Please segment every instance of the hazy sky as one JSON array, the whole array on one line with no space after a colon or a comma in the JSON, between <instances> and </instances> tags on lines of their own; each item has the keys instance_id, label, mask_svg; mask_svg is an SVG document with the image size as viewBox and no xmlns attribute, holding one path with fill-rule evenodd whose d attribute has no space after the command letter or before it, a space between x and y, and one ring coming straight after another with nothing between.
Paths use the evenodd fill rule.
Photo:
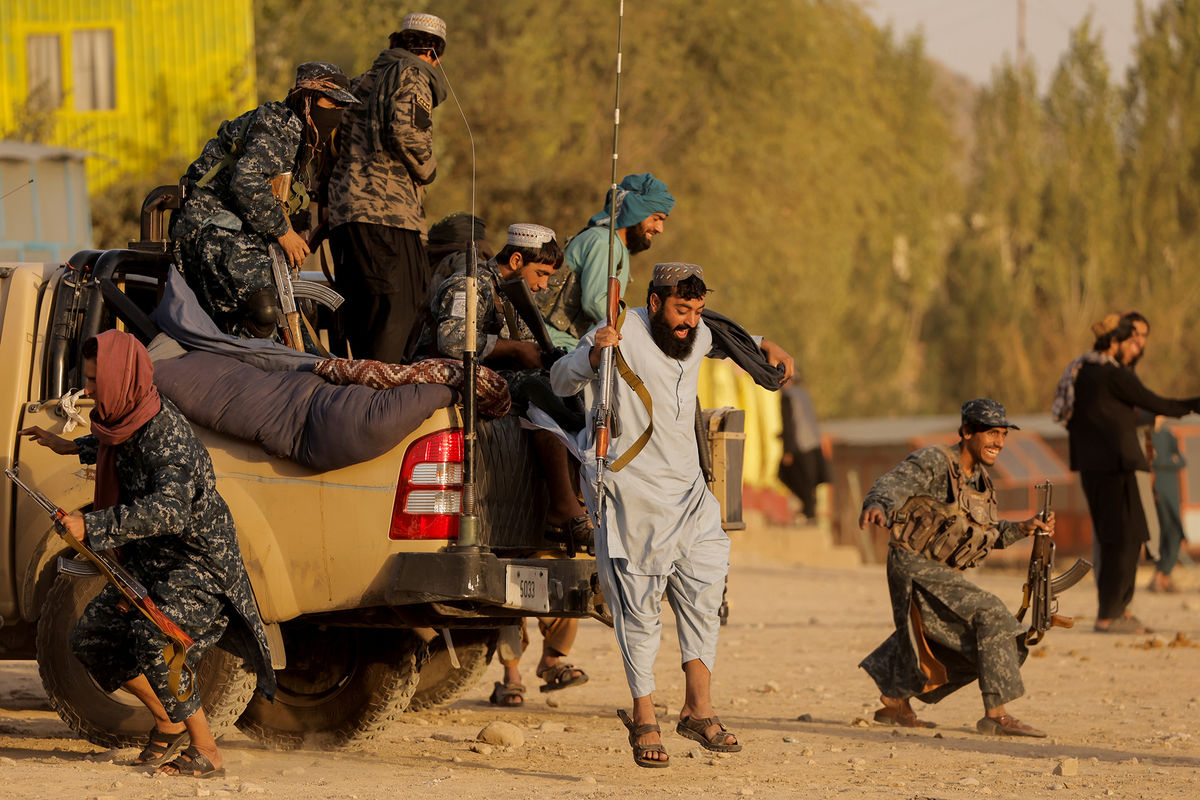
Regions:
<instances>
[{"instance_id":1,"label":"hazy sky","mask_svg":"<svg viewBox=\"0 0 1200 800\"><path fill-rule=\"evenodd\" d=\"M993 69L1006 56L1015 57L1017 38L1017 0L859 0L876 23L891 23L899 37L923 28L927 53L977 83L987 83ZM1100 29L1114 84L1123 82L1126 68L1131 62L1134 39L1135 0L1026 0L1026 48L1038 71L1040 87L1044 90L1051 74L1068 45L1069 32L1092 10L1093 25ZM1148 8L1155 7L1155 0L1145 0Z\"/></svg>"}]
</instances>

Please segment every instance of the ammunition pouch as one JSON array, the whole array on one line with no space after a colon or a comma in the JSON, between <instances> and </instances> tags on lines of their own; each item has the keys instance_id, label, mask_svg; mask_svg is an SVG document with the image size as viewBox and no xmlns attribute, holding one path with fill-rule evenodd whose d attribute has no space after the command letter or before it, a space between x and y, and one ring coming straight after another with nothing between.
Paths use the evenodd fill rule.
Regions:
<instances>
[{"instance_id":1,"label":"ammunition pouch","mask_svg":"<svg viewBox=\"0 0 1200 800\"><path fill-rule=\"evenodd\" d=\"M986 520L976 520L956 504L945 503L924 495L917 495L910 498L896 514L891 530L891 546L915 552L956 569L964 570L977 565L991 551L998 535L994 522L990 523Z\"/></svg>"},{"instance_id":2,"label":"ammunition pouch","mask_svg":"<svg viewBox=\"0 0 1200 800\"><path fill-rule=\"evenodd\" d=\"M535 293L535 302L544 319L553 327L569 334L577 339L582 337L591 327L591 322L582 310L582 290L577 273L564 264L556 270L547 281L547 286Z\"/></svg>"}]
</instances>

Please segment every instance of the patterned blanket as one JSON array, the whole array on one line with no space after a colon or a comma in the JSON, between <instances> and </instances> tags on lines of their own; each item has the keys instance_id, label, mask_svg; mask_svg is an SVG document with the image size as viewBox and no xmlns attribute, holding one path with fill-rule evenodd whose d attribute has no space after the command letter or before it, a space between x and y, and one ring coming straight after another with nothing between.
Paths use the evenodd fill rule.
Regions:
<instances>
[{"instance_id":1,"label":"patterned blanket","mask_svg":"<svg viewBox=\"0 0 1200 800\"><path fill-rule=\"evenodd\" d=\"M403 385L432 383L446 385L461 391L464 383L463 365L460 361L442 358L428 359L407 366L365 359L332 358L317 363L312 370L315 374L336 385L357 384L377 389L386 389ZM484 366L478 366L476 385L479 414L489 418L500 418L509 412L511 401L507 383L498 373Z\"/></svg>"}]
</instances>

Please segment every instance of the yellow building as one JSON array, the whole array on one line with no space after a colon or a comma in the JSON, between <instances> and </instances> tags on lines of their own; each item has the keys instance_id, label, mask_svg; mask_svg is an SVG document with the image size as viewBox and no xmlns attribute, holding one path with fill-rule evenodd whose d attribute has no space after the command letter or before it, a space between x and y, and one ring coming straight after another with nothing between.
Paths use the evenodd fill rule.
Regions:
<instances>
[{"instance_id":1,"label":"yellow building","mask_svg":"<svg viewBox=\"0 0 1200 800\"><path fill-rule=\"evenodd\" d=\"M193 158L220 121L255 106L253 0L3 0L0 4L0 139L4 133L39 128L38 142L89 151L88 180L93 190L101 189L123 173L150 169L168 158Z\"/></svg>"}]
</instances>

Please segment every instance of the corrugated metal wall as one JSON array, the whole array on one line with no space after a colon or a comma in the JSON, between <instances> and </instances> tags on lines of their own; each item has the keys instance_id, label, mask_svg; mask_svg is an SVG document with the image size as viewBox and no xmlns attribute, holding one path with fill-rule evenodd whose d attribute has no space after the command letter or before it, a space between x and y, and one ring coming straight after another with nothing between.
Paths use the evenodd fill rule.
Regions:
<instances>
[{"instance_id":1,"label":"corrugated metal wall","mask_svg":"<svg viewBox=\"0 0 1200 800\"><path fill-rule=\"evenodd\" d=\"M54 117L54 135L47 143L85 149L96 155L88 160L88 178L93 189L102 188L123 172L147 170L171 156L194 157L221 121L256 105L252 0L5 0L0 5L0 39L4 77L0 89L0 129L12 128L28 94L26 42L29 36L56 34L61 37L64 104ZM75 105L87 94L74 92L73 32L110 28L113 34L115 109L78 111Z\"/></svg>"}]
</instances>

